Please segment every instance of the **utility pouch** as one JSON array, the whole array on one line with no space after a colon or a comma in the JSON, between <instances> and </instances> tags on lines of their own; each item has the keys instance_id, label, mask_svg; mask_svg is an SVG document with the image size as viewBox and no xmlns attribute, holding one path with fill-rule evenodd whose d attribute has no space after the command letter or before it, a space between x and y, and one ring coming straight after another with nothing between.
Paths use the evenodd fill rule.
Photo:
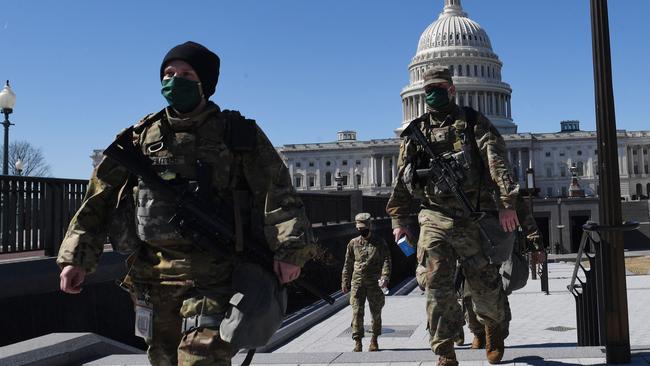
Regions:
<instances>
[{"instance_id":1,"label":"utility pouch","mask_svg":"<svg viewBox=\"0 0 650 366\"><path fill-rule=\"evenodd\" d=\"M121 192L119 195L119 201L111 216L107 232L109 241L114 251L123 254L130 254L136 251L142 242L138 236L136 230L136 224L135 213L136 209L135 200L131 191L132 186L127 181L121 191L130 190L127 192Z\"/></svg>"},{"instance_id":2,"label":"utility pouch","mask_svg":"<svg viewBox=\"0 0 650 366\"><path fill-rule=\"evenodd\" d=\"M247 349L254 349L266 345L272 336L280 327L286 310L287 300L286 289L280 285L275 274L254 263L239 263L233 271L233 286L234 294L230 300L231 307L226 314L220 325L219 333L222 340L230 343L234 350Z\"/></svg>"}]
</instances>

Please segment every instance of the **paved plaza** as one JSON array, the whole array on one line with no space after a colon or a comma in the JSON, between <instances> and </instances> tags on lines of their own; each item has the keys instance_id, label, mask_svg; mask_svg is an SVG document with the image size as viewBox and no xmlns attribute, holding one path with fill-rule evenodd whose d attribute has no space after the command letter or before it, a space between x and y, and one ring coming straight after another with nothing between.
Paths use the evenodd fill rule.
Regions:
<instances>
[{"instance_id":1,"label":"paved plaza","mask_svg":"<svg viewBox=\"0 0 650 366\"><path fill-rule=\"evenodd\" d=\"M577 340L575 300L566 288L570 281L574 263L549 263L549 296L540 291L540 280L529 280L526 287L509 296L513 314L510 335L506 342L506 362L537 364L541 363L602 364L605 360L601 347L576 349ZM361 360L364 356L373 361L365 364L401 364L396 360L409 360L413 358L407 353L415 353L424 357L430 352L425 317L425 301L423 293L417 288L407 296L388 297L383 313L384 333L379 342L382 351L376 355L349 353L353 346L349 331L352 310L348 306L274 352L285 356L288 362L291 353L309 354L316 353L326 353L341 354L333 363L339 364L342 359ZM640 276L627 276L628 300L630 319L630 339L635 353L641 353L633 360L641 365L650 363L650 331L650 317L647 312L650 301L650 275ZM458 353L459 359L470 361L477 364L484 361L484 351L470 350L464 345ZM413 361L408 365L426 364L435 361L431 355L429 362ZM465 328L466 342L472 342L469 330ZM365 338L364 348L368 346L369 338ZM263 361L263 355L259 355L259 361ZM366 314L367 326L370 318Z\"/></svg>"}]
</instances>

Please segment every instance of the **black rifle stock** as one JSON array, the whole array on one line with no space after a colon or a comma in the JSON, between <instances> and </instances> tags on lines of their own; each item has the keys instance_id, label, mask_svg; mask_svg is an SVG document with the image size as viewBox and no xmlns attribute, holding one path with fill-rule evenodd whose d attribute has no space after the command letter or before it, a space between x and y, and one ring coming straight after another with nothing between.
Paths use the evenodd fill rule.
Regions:
<instances>
[{"instance_id":1,"label":"black rifle stock","mask_svg":"<svg viewBox=\"0 0 650 366\"><path fill-rule=\"evenodd\" d=\"M421 146L430 159L430 165L428 169L429 177L438 185L447 186L464 208L464 213L475 219L478 224L480 232L483 237L488 243L491 248L494 244L487 233L481 222L481 220L486 213L477 211L462 188L462 182L455 170L448 160L434 152L431 144L419 128L419 123L425 120L421 117L411 121L401 134L401 137L407 137L414 141Z\"/></svg>"},{"instance_id":2,"label":"black rifle stock","mask_svg":"<svg viewBox=\"0 0 650 366\"><path fill-rule=\"evenodd\" d=\"M151 161L134 146L132 139L132 127L123 133L104 151L104 155L121 165L132 174L137 176L153 188L175 199L177 211L174 221L182 230L192 236L192 242L201 249L217 256L228 257L234 257L234 252L227 243L233 243L235 239L234 231L222 220L209 214L208 212L217 212L217 209L209 209L209 204L198 200L191 192L171 184L160 177L151 167ZM268 270L272 270L273 256L270 250L263 244L248 239L246 255L248 259L261 265ZM334 299L304 279L298 278L294 282L305 290L330 304L334 304Z\"/></svg>"}]
</instances>

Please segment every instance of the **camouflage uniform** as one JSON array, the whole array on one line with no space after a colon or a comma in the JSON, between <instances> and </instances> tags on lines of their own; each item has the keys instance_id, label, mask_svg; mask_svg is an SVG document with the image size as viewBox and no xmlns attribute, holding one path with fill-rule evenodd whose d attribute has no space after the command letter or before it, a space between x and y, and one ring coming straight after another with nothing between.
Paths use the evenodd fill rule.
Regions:
<instances>
[{"instance_id":1,"label":"camouflage uniform","mask_svg":"<svg viewBox=\"0 0 650 366\"><path fill-rule=\"evenodd\" d=\"M367 297L372 318L372 332L375 337L380 335L382 327L381 311L385 303L385 297L377 282L381 279L389 280L391 270L391 259L389 250L385 241L380 237L371 233L369 237L365 238L361 235L352 239L347 246L345 261L342 273L342 288L350 288L350 303L352 307L353 314L351 326L353 339L364 338L364 314L365 302ZM369 224L370 214L362 213L355 217L358 228Z\"/></svg>"},{"instance_id":2,"label":"camouflage uniform","mask_svg":"<svg viewBox=\"0 0 650 366\"><path fill-rule=\"evenodd\" d=\"M475 308L480 322L492 327L504 320L504 298L501 292L501 280L496 266L490 264L483 252L477 223L464 216L462 204L444 187L437 187L431 179L417 179L412 174L415 169L428 167L428 159L416 142L406 139L401 142L398 165L399 169L397 181L387 206L387 212L391 215L393 228L406 227L411 222L410 209L414 197L422 202L422 208L418 216L420 231L417 252L419 264L425 267L428 324L431 348L439 356L453 352L453 341L463 322L463 315L456 298L453 281L456 259L460 259L466 277L474 292ZM507 166L506 152L504 140L488 119L478 112L473 130L476 143L479 151L468 146L471 142L466 132L468 124L464 110L451 102L446 106L426 113L419 125L420 129L431 142L436 154L464 151L469 167L465 172L465 179L462 187L472 203L480 202L482 207L493 204L488 187L488 178L499 189L498 208L514 208L516 185ZM485 168L481 169L481 159ZM451 84L451 77L447 77Z\"/></svg>"},{"instance_id":3,"label":"camouflage uniform","mask_svg":"<svg viewBox=\"0 0 650 366\"><path fill-rule=\"evenodd\" d=\"M134 300L146 300L153 308L153 336L147 340L149 360L155 365L174 365L178 362L183 365L206 364L229 365L233 350L219 338L218 327L200 327L181 333L181 319L201 315L219 316L226 312L231 294L231 272L236 264L232 258L219 258L200 250L189 240L179 234L174 225L167 223L173 213L173 203L108 159L104 159L93 172L85 199L71 222L60 249L57 262L62 268L67 265L81 266L89 272L95 270L105 242L108 229L117 206L126 205L135 212L136 220L122 228L123 233L135 232L140 245L130 257L129 279L133 284ZM263 239L274 253L274 259L301 266L313 256L314 250L309 223L306 218L302 202L291 185L288 170L263 132L256 126L254 131L255 148L247 152L234 152L229 143L228 127L235 123L243 123L243 117L236 112L222 110L209 100L202 112L187 118L175 117L175 112L170 107L146 117L135 126L133 138L134 144L152 160L154 170L166 180L181 177L189 181L198 181L196 163L198 159L211 168L207 198L232 206L234 190L244 186L250 193L250 208L247 230L255 236ZM232 212L215 213L227 220L231 220Z\"/></svg>"},{"instance_id":4,"label":"camouflage uniform","mask_svg":"<svg viewBox=\"0 0 650 366\"><path fill-rule=\"evenodd\" d=\"M516 236L519 243L515 245L519 247L514 250L535 251L543 249L542 239L534 217L531 213L528 205L519 194L517 197L517 213L522 231ZM465 310L465 318L471 332L477 337L485 337L485 329L478 320L472 304L471 287L466 281L463 288L463 307ZM509 324L512 318L511 310L509 304L506 294L504 292L503 296L505 300L505 317L503 325L504 339L509 335Z\"/></svg>"}]
</instances>

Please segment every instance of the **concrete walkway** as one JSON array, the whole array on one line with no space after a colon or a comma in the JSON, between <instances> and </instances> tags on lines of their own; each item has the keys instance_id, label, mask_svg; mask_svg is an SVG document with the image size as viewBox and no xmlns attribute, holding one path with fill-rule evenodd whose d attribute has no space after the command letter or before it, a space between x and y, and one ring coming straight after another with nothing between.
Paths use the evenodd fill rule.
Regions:
<instances>
[{"instance_id":1,"label":"concrete walkway","mask_svg":"<svg viewBox=\"0 0 650 366\"><path fill-rule=\"evenodd\" d=\"M576 328L575 300L566 288L570 281L573 269L573 263L558 262L549 264L549 296L541 292L539 280L530 280L526 287L512 294L510 298L513 315L509 337L506 341L506 361L521 363L522 357L529 355L531 361L553 361L571 359L571 363L605 363L605 358L600 348L588 349L576 348L577 337ZM388 297L383 313L384 334L380 338L380 348L384 351L370 357L382 365L394 355L387 351L430 352L425 317L425 300L422 292L417 288L407 296ZM347 307L340 311L274 352L280 354L300 353L305 354L319 352L338 353L355 358L362 356L345 355L354 347L350 335L351 308ZM627 276L631 344L640 352L645 350L646 354L638 357L642 362L646 356L650 365L650 347L643 347L650 344L650 316L647 305L650 301L650 276ZM459 353L459 359L482 361L485 355L482 351L469 350L464 345ZM469 330L465 328L466 342L472 342ZM387 359L381 362L384 352ZM260 361L264 355L258 355Z\"/></svg>"},{"instance_id":2,"label":"concrete walkway","mask_svg":"<svg viewBox=\"0 0 650 366\"><path fill-rule=\"evenodd\" d=\"M351 307L347 306L306 331L271 353L257 353L253 360L253 365L281 365L322 366L330 364L339 366L366 365L391 366L435 366L437 358L429 349L425 320L425 299L421 291L417 288L405 296L388 296L383 313L384 330L379 342L381 352L350 353L353 345L350 335ZM511 295L510 300L513 316L503 364L531 365L586 365L605 364L605 350L601 347L577 347L575 301L566 288L570 281L574 264L560 261L549 264L549 282L550 294L546 295L540 291L540 282L530 280L527 286ZM630 325L630 337L632 348L632 365L650 365L650 318L648 305L650 301L650 275L626 276ZM127 355L114 354L85 363L85 365L149 365L145 354ZM461 365L487 365L484 350L472 350L467 345L457 348L457 355ZM245 356L239 353L233 360L233 365L239 365ZM471 334L465 328L466 342L471 341ZM12 347L34 347L27 344L18 344ZM15 365L25 365L16 359ZM364 347L369 345L366 337ZM6 346L1 351L9 350Z\"/></svg>"}]
</instances>

